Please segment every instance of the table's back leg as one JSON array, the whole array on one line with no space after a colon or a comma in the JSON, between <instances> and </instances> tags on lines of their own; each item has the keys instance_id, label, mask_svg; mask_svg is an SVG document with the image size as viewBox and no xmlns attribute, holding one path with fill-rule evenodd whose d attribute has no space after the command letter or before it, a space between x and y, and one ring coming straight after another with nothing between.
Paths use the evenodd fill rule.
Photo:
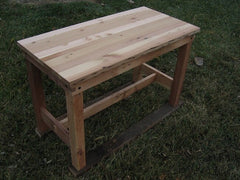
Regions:
<instances>
[{"instance_id":1,"label":"table's back leg","mask_svg":"<svg viewBox=\"0 0 240 180\"><path fill-rule=\"evenodd\" d=\"M44 93L42 85L41 74L40 70L33 65L32 63L27 60L26 63L27 64L28 78L32 95L32 100L34 108L37 124L36 131L39 136L43 136L42 135L50 130L47 125L46 125L42 119L41 114L41 108L46 108Z\"/></svg>"},{"instance_id":2,"label":"table's back leg","mask_svg":"<svg viewBox=\"0 0 240 180\"><path fill-rule=\"evenodd\" d=\"M85 147L85 141L84 126L83 105L83 94L81 93L74 95L69 91L66 90L66 96L67 110L69 126L70 150L71 149L72 164L74 168L78 171L86 166Z\"/></svg>"},{"instance_id":3,"label":"table's back leg","mask_svg":"<svg viewBox=\"0 0 240 180\"><path fill-rule=\"evenodd\" d=\"M135 82L141 79L142 78L141 69L142 65L140 65L136 67L133 69L133 74L132 81Z\"/></svg>"},{"instance_id":4,"label":"table's back leg","mask_svg":"<svg viewBox=\"0 0 240 180\"><path fill-rule=\"evenodd\" d=\"M180 47L178 53L177 61L174 75L172 87L171 88L171 92L169 100L169 104L174 107L178 105L179 101L180 95L182 88L185 76L188 60L190 53L192 41Z\"/></svg>"}]
</instances>

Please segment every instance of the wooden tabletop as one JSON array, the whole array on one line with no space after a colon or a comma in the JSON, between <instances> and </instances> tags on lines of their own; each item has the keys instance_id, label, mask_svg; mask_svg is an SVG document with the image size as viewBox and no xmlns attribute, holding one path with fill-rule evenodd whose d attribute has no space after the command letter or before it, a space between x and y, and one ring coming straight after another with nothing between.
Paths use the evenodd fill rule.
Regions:
<instances>
[{"instance_id":1,"label":"wooden tabletop","mask_svg":"<svg viewBox=\"0 0 240 180\"><path fill-rule=\"evenodd\" d=\"M197 33L200 29L195 26L146 7L142 7L126 11L100 18L70 26L18 41L18 45L23 49L23 51L33 58L38 67L47 68L47 72L70 84L80 80L88 78L97 74L100 72L106 71L123 63L130 58L138 57L142 55L165 46L180 39Z\"/></svg>"}]
</instances>

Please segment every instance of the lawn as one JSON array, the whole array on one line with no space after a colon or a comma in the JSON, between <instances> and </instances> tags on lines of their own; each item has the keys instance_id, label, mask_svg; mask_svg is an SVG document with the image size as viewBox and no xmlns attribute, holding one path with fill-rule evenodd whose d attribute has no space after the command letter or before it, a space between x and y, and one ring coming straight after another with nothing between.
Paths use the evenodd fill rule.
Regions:
<instances>
[{"instance_id":1,"label":"lawn","mask_svg":"<svg viewBox=\"0 0 240 180\"><path fill-rule=\"evenodd\" d=\"M25 38L73 24L144 5L201 27L201 32L197 34L193 44L182 95L185 103L182 107L162 122L108 158L103 160L96 166L84 174L83 179L201 179L240 179L240 2L236 0L217 0L213 1L191 0L136 0L133 5L124 0L120 1L106 0L99 4L83 2L55 4L29 5L9 3L5 0L1 0L0 5L0 140L0 179L74 179L67 167L71 162L69 149L52 132L40 139L35 133L35 120L27 78L24 56L16 44L17 40ZM112 106L90 118L86 122L86 149L90 150L110 139L158 108L167 101L168 91L156 84L153 84L128 98ZM46 90L46 98L48 107L53 114L57 116L65 112L65 101L64 92L44 75L44 86ZM86 102L128 81L131 77L131 71L126 73L87 91L84 95ZM172 76L176 58L176 51L153 60L149 63ZM197 56L204 57L204 66L196 66L193 59Z\"/></svg>"}]
</instances>

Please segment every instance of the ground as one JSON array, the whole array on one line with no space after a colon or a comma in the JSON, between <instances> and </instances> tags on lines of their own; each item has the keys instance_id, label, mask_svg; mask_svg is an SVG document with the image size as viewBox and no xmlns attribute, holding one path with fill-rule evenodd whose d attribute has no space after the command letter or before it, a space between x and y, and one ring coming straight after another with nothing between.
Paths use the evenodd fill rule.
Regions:
<instances>
[{"instance_id":1,"label":"ground","mask_svg":"<svg viewBox=\"0 0 240 180\"><path fill-rule=\"evenodd\" d=\"M36 5L12 3L2 0L0 4L0 140L0 179L47 179L74 179L67 166L71 163L69 150L52 132L40 139L34 132L35 122L26 72L24 57L16 44L17 40L73 24L144 5L201 27L201 32L197 34L192 49L182 95L185 104L177 111L133 142L103 161L86 173L81 179L211 179L240 179L240 24L240 2L236 0L217 0L213 1L191 0L171 0L167 1L159 0L135 0L133 4L126 1L117 1L105 0L100 4L81 2ZM154 84L86 120L86 142L87 150L91 150L101 143L105 142L159 107L167 100L168 91ZM50 111L55 115L60 115L65 112L64 92L44 76L47 102ZM86 102L122 84L131 78L131 71L88 91L84 95ZM172 76L177 54L173 52L153 60L149 63ZM193 60L197 55L204 58L204 66L196 66Z\"/></svg>"},{"instance_id":2,"label":"ground","mask_svg":"<svg viewBox=\"0 0 240 180\"><path fill-rule=\"evenodd\" d=\"M35 4L37 5L42 4L57 3L61 3L80 2L86 1L87 2L99 2L97 3L101 2L97 0L9 0L10 3L16 3L31 4Z\"/></svg>"}]
</instances>

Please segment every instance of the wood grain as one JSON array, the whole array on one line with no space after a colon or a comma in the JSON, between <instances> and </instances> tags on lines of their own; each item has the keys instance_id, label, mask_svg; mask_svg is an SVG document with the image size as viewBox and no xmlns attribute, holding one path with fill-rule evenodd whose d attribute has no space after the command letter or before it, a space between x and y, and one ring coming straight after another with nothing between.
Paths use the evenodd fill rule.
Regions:
<instances>
[{"instance_id":1,"label":"wood grain","mask_svg":"<svg viewBox=\"0 0 240 180\"><path fill-rule=\"evenodd\" d=\"M178 105L180 96L182 89L186 71L188 60L190 53L192 42L192 41L184 45L179 48L177 61L175 70L174 75L173 81L171 89L171 92L169 100L169 104L173 106L174 107Z\"/></svg>"},{"instance_id":2,"label":"wood grain","mask_svg":"<svg viewBox=\"0 0 240 180\"><path fill-rule=\"evenodd\" d=\"M58 135L59 138L68 146L69 146L69 133L66 127L61 124L63 123L61 123L57 120L55 118L46 108L41 108L41 115L44 121L49 128Z\"/></svg>"},{"instance_id":3,"label":"wood grain","mask_svg":"<svg viewBox=\"0 0 240 180\"><path fill-rule=\"evenodd\" d=\"M153 82L155 78L156 74L152 74L128 86L123 89L118 91L99 101L89 106L84 109L84 119L85 119L108 107L112 105L129 96L135 92L147 86Z\"/></svg>"},{"instance_id":4,"label":"wood grain","mask_svg":"<svg viewBox=\"0 0 240 180\"><path fill-rule=\"evenodd\" d=\"M192 37L186 37L182 39L172 43L169 45L156 50L146 54L138 57L134 57L134 61L130 58L126 60L125 61L124 63L113 65L111 69L108 71L103 71L97 72L96 71L95 76L91 77L91 76L84 79L79 79L73 82L71 87L77 89L72 93L74 94L78 94L76 93L82 92L98 84L114 77L133 68L153 59L154 58L173 50L191 41L192 41Z\"/></svg>"},{"instance_id":5,"label":"wood grain","mask_svg":"<svg viewBox=\"0 0 240 180\"><path fill-rule=\"evenodd\" d=\"M71 153L72 160L72 164L75 168L79 170L85 167L86 163L85 150L85 138L84 127L83 106L83 94L81 93L74 95L73 96L71 92L65 90L66 95L67 113L69 125L69 137Z\"/></svg>"},{"instance_id":6,"label":"wood grain","mask_svg":"<svg viewBox=\"0 0 240 180\"><path fill-rule=\"evenodd\" d=\"M36 68L33 64L28 61L26 61L28 74L28 78L31 90L32 96L32 100L34 108L35 115L37 122L37 124L36 131L39 136L41 136L45 133L49 131L50 131L50 129L43 120L41 114L41 108L46 108L45 98L43 89L42 84L41 74L40 70Z\"/></svg>"},{"instance_id":7,"label":"wood grain","mask_svg":"<svg viewBox=\"0 0 240 180\"><path fill-rule=\"evenodd\" d=\"M156 78L155 81L160 84L164 87L170 90L172 86L173 78L162 72L153 67L152 67L145 63L143 63L141 69L143 74L144 74L148 75L154 73L156 74Z\"/></svg>"},{"instance_id":8,"label":"wood grain","mask_svg":"<svg viewBox=\"0 0 240 180\"><path fill-rule=\"evenodd\" d=\"M127 16L131 14L148 10L149 9L145 7L141 7L128 11L126 11L114 14L107 16L103 17L105 18L100 18L96 19L70 26L60 29L45 33L32 37L24 39L19 41L19 43L23 45L28 44L44 39L49 38L56 35L60 35L63 33L70 32L77 29L82 28L99 23L99 22L106 21L110 20L115 19L118 17L125 16Z\"/></svg>"},{"instance_id":9,"label":"wood grain","mask_svg":"<svg viewBox=\"0 0 240 180\"><path fill-rule=\"evenodd\" d=\"M33 102L37 119L37 128L40 134L52 130L70 147L72 160L73 171L82 171L101 159L98 153L103 151L104 157L109 154L156 124L159 119L156 114L163 118L176 108L178 104L187 65L187 60L190 52L190 48L194 33L201 31L198 27L167 15L156 11L146 7L142 7L130 10L85 22L74 25L18 41L17 43L26 55L30 86L32 90ZM94 162L86 162L85 147L84 119L89 117L117 102L127 97L138 90L143 88L153 82L154 80L170 90L171 88L171 93L169 102L172 107L167 105L159 112L149 118L145 119L112 141L91 154ZM133 83L84 108L83 101L83 91L98 84L116 76L135 67L133 74ZM56 119L47 111L42 88L41 83L40 71L44 72L53 80L65 90L67 110L67 116L63 116ZM174 79L152 67L144 63L156 57L180 47L174 78ZM109 151L104 148L111 148ZM142 74L148 75L146 78Z\"/></svg>"},{"instance_id":10,"label":"wood grain","mask_svg":"<svg viewBox=\"0 0 240 180\"><path fill-rule=\"evenodd\" d=\"M46 73L55 80L68 87L80 86L82 81L93 78L99 73L110 71L115 67L125 63L131 59L133 62L138 57L156 50L196 33L200 30L198 27L156 11L146 7L142 7L104 17L81 23L47 33L18 41L18 44L27 54L35 59L35 63L39 69L47 69Z\"/></svg>"}]
</instances>

